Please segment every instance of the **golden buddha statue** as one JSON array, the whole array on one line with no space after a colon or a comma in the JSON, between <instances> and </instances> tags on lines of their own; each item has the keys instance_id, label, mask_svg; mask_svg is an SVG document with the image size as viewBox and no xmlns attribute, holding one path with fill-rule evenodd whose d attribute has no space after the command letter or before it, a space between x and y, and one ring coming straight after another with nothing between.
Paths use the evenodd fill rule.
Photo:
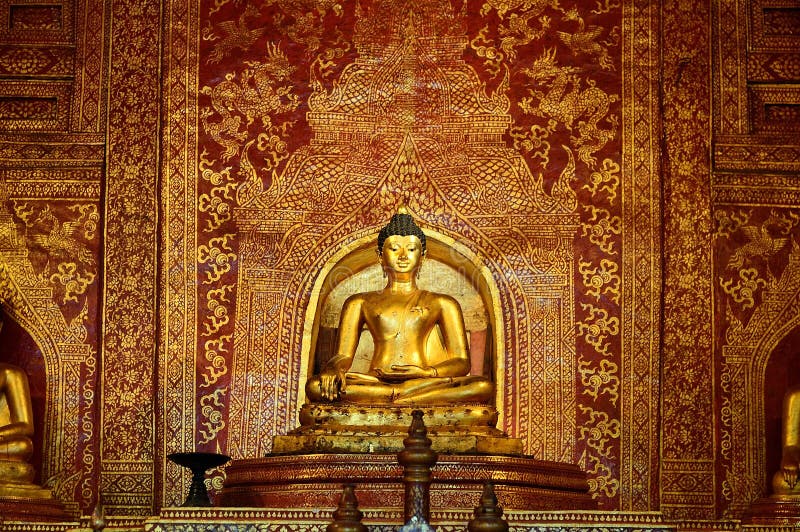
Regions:
<instances>
[{"instance_id":1,"label":"golden buddha statue","mask_svg":"<svg viewBox=\"0 0 800 532\"><path fill-rule=\"evenodd\" d=\"M278 454L304 452L398 452L402 447L414 409L423 409L435 450L448 453L522 454L522 439L509 437L496 427L499 415L494 405L494 384L488 376L471 374L471 363L466 329L461 307L457 300L449 295L421 289L417 284L418 273L426 255L426 237L405 208L401 208L378 233L377 254L387 280L384 289L353 294L345 300L339 317L338 339L331 358L322 362L320 373L308 379L305 388L307 400L299 412L300 427L273 438L273 452ZM367 364L355 363L363 328L372 338L374 348Z\"/></svg>"},{"instance_id":2,"label":"golden buddha statue","mask_svg":"<svg viewBox=\"0 0 800 532\"><path fill-rule=\"evenodd\" d=\"M800 386L789 389L785 395L783 403L782 420L782 454L780 468L773 477L773 494L781 496L800 497L800 482L798 482L798 472L800 468Z\"/></svg>"},{"instance_id":3,"label":"golden buddha statue","mask_svg":"<svg viewBox=\"0 0 800 532\"><path fill-rule=\"evenodd\" d=\"M0 460L27 461L31 456L33 449L31 437L34 433L32 407L26 374L19 367L4 363L0 363Z\"/></svg>"},{"instance_id":4,"label":"golden buddha statue","mask_svg":"<svg viewBox=\"0 0 800 532\"><path fill-rule=\"evenodd\" d=\"M333 357L325 364L319 376L309 379L306 388L307 397L312 401L362 404L441 405L460 403L485 403L494 396L493 383L483 376L470 375L470 362L463 316L459 303L450 296L420 289L417 285L418 273L426 253L426 237L403 206L379 233L377 252L387 280L386 286L380 291L354 294L346 300L340 317L338 345ZM373 338L374 348L369 369L366 373L351 371L361 331L365 326ZM434 362L427 351L428 336L439 330L445 356Z\"/></svg>"},{"instance_id":5,"label":"golden buddha statue","mask_svg":"<svg viewBox=\"0 0 800 532\"><path fill-rule=\"evenodd\" d=\"M28 461L33 453L33 443L31 438L34 433L32 403L27 376L22 369L12 364L0 363L0 498L4 496L23 497L37 499L48 499L52 497L50 490L42 488L32 483L36 472Z\"/></svg>"}]
</instances>

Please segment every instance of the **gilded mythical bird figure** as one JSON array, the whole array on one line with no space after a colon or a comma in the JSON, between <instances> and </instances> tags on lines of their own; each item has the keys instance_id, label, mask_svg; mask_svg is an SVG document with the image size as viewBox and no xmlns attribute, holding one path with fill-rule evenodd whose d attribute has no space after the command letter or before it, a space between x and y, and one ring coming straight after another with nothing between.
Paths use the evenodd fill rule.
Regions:
<instances>
[{"instance_id":1,"label":"gilded mythical bird figure","mask_svg":"<svg viewBox=\"0 0 800 532\"><path fill-rule=\"evenodd\" d=\"M564 14L563 20L574 20L578 22L578 31L571 33L560 31L556 32L563 43L575 54L584 54L598 57L598 61L602 68L607 69L613 69L613 62L609 54L607 49L596 41L602 32L603 28L595 25L591 25L586 29L584 19L578 14L577 8L573 7Z\"/></svg>"},{"instance_id":2,"label":"gilded mythical bird figure","mask_svg":"<svg viewBox=\"0 0 800 532\"><path fill-rule=\"evenodd\" d=\"M742 227L742 231L748 240L743 246L735 250L728 261L727 269L737 269L744 265L745 262L753 257L762 257L767 259L779 252L788 242L788 237L772 237L769 232L768 227L770 220L766 220L760 227L750 225Z\"/></svg>"},{"instance_id":3,"label":"gilded mythical bird figure","mask_svg":"<svg viewBox=\"0 0 800 532\"><path fill-rule=\"evenodd\" d=\"M504 18L506 14L513 11L518 12L533 12L532 16L535 16L542 12L546 6L557 8L558 4L558 0L486 0L479 11L482 16L487 14L493 9L495 9L498 17Z\"/></svg>"},{"instance_id":4,"label":"gilded mythical bird figure","mask_svg":"<svg viewBox=\"0 0 800 532\"><path fill-rule=\"evenodd\" d=\"M246 20L258 15L258 8L253 5L248 3L243 13L235 20L221 22L217 26L225 35L221 40L214 45L214 49L209 55L209 63L218 63L223 57L236 48L246 50L265 32L265 28L261 27L252 30L247 27Z\"/></svg>"},{"instance_id":5,"label":"gilded mythical bird figure","mask_svg":"<svg viewBox=\"0 0 800 532\"><path fill-rule=\"evenodd\" d=\"M53 256L61 258L76 258L85 263L94 263L94 259L91 253L86 247L73 236L80 225L78 222L65 222L61 223L48 209L44 210L38 219L48 219L52 224L49 234L36 234L32 236L33 241L49 252Z\"/></svg>"}]
</instances>

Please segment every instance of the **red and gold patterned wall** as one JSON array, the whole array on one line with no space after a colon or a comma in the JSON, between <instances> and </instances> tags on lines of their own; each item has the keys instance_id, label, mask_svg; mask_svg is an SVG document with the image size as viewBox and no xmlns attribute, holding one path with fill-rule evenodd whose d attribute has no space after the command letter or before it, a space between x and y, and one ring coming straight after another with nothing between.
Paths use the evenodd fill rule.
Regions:
<instances>
[{"instance_id":1,"label":"red and gold patterned wall","mask_svg":"<svg viewBox=\"0 0 800 532\"><path fill-rule=\"evenodd\" d=\"M783 383L776 365L798 363L791 345L800 288L797 177L800 155L796 115L799 103L798 3L791 0L657 4L632 0L541 0L244 2L4 0L0 38L0 278L7 281L0 358L29 370L37 412L37 464L41 479L75 512L88 514L100 492L110 514L143 516L180 501L190 480L164 457L172 451L219 450L241 458L270 452L270 437L294 428L305 376L303 333L315 283L342 248L376 231L404 198L427 232L481 260L497 288L504 348L498 378L503 430L525 439L526 451L540 458L579 462L601 510L660 511L686 521L735 517L765 489L770 452L756 453L775 432L770 410Z\"/></svg>"}]
</instances>

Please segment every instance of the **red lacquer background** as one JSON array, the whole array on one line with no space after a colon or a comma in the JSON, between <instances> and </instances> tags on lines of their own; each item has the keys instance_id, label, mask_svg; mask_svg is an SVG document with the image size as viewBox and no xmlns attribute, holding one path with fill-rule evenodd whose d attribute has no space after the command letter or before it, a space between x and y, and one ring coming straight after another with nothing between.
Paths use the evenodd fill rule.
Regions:
<instances>
[{"instance_id":1,"label":"red lacquer background","mask_svg":"<svg viewBox=\"0 0 800 532\"><path fill-rule=\"evenodd\" d=\"M293 429L302 395L303 329L315 284L340 249L376 231L406 195L414 214L431 234L452 239L484 264L497 288L505 347L499 402L505 431L525 439L526 451L543 458L578 462L586 471L601 510L658 511L679 522L736 518L764 491L774 450L780 367L795 364L798 279L796 174L800 168L797 122L798 38L790 29L794 8L761 0L709 4L620 1L497 0L456 2L184 2L74 0L43 8L0 2L8 27L0 29L0 279L5 287L0 358L29 369L37 407L37 476L75 513L88 514L101 495L110 514L142 517L181 500L190 478L165 459L169 452L203 450L253 457L270 451L270 436ZM219 488L225 474L215 472L211 489Z\"/></svg>"}]
</instances>

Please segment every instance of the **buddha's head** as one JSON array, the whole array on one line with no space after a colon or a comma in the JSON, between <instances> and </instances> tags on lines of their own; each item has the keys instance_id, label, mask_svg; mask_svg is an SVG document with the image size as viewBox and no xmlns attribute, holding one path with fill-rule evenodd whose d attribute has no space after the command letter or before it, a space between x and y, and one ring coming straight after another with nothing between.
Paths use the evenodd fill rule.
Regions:
<instances>
[{"instance_id":1,"label":"buddha's head","mask_svg":"<svg viewBox=\"0 0 800 532\"><path fill-rule=\"evenodd\" d=\"M426 239L425 235L421 229L414 221L412 216L408 212L405 206L399 206L398 211L380 231L378 235L377 252L380 255L383 251L384 245L387 239L392 236L415 236L421 242L422 256L426 251Z\"/></svg>"},{"instance_id":2,"label":"buddha's head","mask_svg":"<svg viewBox=\"0 0 800 532\"><path fill-rule=\"evenodd\" d=\"M397 214L393 215L389 223L380 230L378 237L378 246L377 251L383 265L384 269L389 269L399 273L414 271L418 268L426 252L426 239L425 235L404 207L399 207Z\"/></svg>"}]
</instances>

